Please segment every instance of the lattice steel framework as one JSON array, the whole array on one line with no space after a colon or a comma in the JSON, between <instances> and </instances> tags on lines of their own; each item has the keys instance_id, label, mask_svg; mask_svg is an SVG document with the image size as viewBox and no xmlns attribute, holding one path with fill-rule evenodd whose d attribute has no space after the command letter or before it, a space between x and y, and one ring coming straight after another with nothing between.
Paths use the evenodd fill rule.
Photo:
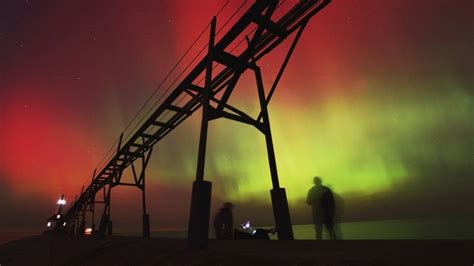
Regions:
<instances>
[{"instance_id":1,"label":"lattice steel framework","mask_svg":"<svg viewBox=\"0 0 474 266\"><path fill-rule=\"evenodd\" d=\"M221 118L225 118L253 126L265 136L272 183L271 196L275 222L279 239L293 239L289 209L284 188L280 187L267 107L305 27L311 18L331 2L328 0L302 0L297 3L277 20L272 19L279 2L278 0L257 0L249 8L223 36L220 40L216 40L216 17L212 20L207 54L174 89L163 102L133 134L124 144L122 133L115 155L99 172L95 171L90 185L83 190L63 217L61 223L66 222L67 226L62 230L67 230L72 234L80 234L84 233L86 212L91 212L94 218L96 204L105 204L97 233L101 235L112 234L112 223L110 219L111 192L113 187L124 185L137 187L142 191L143 207L143 234L146 238L150 235L149 216L146 211L145 194L145 173L154 146L202 106L202 117L196 178L193 187L188 236L190 246L196 248L207 247L211 192L211 182L204 180L204 171L208 125L210 121ZM227 102L242 75L245 71L252 71L255 77L261 111L256 119ZM258 62L293 34L295 35L281 67L270 89L266 92L263 84L261 71ZM229 45L247 33L252 25L258 25L251 36L246 35L247 45L245 50L237 54L228 51ZM123 170L132 167L134 183L125 183L121 181ZM136 162L141 162L140 172L136 170ZM204 86L200 85L200 79L205 76ZM214 68L216 64L223 66L218 70ZM171 111L171 116L163 115Z\"/></svg>"}]
</instances>

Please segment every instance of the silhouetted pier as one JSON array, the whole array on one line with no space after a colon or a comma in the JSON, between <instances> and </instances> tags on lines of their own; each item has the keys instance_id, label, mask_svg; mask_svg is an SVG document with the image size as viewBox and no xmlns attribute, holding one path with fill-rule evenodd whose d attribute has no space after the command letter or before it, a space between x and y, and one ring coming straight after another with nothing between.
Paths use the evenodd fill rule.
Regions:
<instances>
[{"instance_id":1,"label":"silhouetted pier","mask_svg":"<svg viewBox=\"0 0 474 266\"><path fill-rule=\"evenodd\" d=\"M206 54L194 64L188 74L183 77L156 109L128 136L121 135L114 155L110 159L101 169L95 170L90 185L82 189L80 194L58 223L56 229L79 235L84 233L86 225L86 212L92 212L91 226L95 233L103 236L112 234L112 222L110 218L112 188L119 186L134 186L142 191L143 225L143 236L147 238L150 234L150 217L147 211L145 197L146 170L153 150L158 143L198 109L202 109L202 117L196 178L193 185L188 236L189 246L195 248L207 247L212 184L204 178L204 171L208 125L210 121L223 118L253 126L265 136L267 150L272 182L271 197L275 222L279 239L294 239L285 189L280 187L269 118L268 105L292 54L308 22L320 11L329 4L331 0L303 0L290 4L275 0L259 0L253 2L220 39L215 38L219 17L215 16L208 27L209 37ZM258 117L253 117L228 102L241 76L246 71L254 72L260 110ZM289 49L271 87L265 90L258 62L286 40L292 42ZM95 231L95 204L104 204L98 228ZM127 167L132 169L134 182L128 183L122 181L122 174ZM247 45L240 53L231 48L242 43ZM226 20L222 25L221 30L230 20Z\"/></svg>"}]
</instances>

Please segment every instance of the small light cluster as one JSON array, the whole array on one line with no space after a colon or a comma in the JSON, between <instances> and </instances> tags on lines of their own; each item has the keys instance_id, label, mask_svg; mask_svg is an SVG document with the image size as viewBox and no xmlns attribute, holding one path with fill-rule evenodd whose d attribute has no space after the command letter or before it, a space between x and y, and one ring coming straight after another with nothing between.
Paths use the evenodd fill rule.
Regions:
<instances>
[{"instance_id":1,"label":"small light cluster","mask_svg":"<svg viewBox=\"0 0 474 266\"><path fill-rule=\"evenodd\" d=\"M256 230L251 227L250 221L248 221L244 224L241 224L241 226L243 230L244 231L245 231L253 235L256 233Z\"/></svg>"},{"instance_id":2,"label":"small light cluster","mask_svg":"<svg viewBox=\"0 0 474 266\"><path fill-rule=\"evenodd\" d=\"M84 233L86 234L84 235L91 235L92 233L92 228L86 228Z\"/></svg>"}]
</instances>

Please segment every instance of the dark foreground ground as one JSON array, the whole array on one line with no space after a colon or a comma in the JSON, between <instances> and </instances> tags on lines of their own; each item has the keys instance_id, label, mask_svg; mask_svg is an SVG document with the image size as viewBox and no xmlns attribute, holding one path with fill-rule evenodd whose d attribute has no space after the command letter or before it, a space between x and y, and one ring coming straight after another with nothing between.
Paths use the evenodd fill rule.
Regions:
<instances>
[{"instance_id":1,"label":"dark foreground ground","mask_svg":"<svg viewBox=\"0 0 474 266\"><path fill-rule=\"evenodd\" d=\"M72 238L60 236L39 236L13 241L0 246L0 266L17 265L244 265L248 266L253 265L469 265L474 265L474 241L468 240L359 240L333 241L315 241L307 240L285 241L260 241L256 240L220 241L210 240L208 250L188 250L186 240L180 239L160 239L156 238L146 239L135 237L112 237L103 239L83 238Z\"/></svg>"}]
</instances>

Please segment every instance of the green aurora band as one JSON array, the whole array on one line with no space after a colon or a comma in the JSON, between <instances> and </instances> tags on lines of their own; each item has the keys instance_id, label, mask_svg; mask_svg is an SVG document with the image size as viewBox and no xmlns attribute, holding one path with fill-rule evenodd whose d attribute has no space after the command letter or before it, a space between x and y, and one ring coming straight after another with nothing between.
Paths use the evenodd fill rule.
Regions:
<instances>
[{"instance_id":1,"label":"green aurora band","mask_svg":"<svg viewBox=\"0 0 474 266\"><path fill-rule=\"evenodd\" d=\"M321 176L325 184L344 197L354 195L365 197L392 190L400 184L407 183L416 184L431 177L433 182L439 182L438 176L428 176L441 165L445 168L438 174L458 172L461 176L451 176L450 179L465 178L463 170L469 169L472 159L474 127L472 121L474 114L473 98L467 87L452 80L412 84L396 84L392 82L366 82L366 86L351 92L329 96L324 101L315 99L313 104L303 97L296 97L291 104L299 105L290 112L285 100L291 92L280 90L270 106L270 117L281 186L286 188L289 201L294 208L301 208L314 175ZM250 126L230 121L211 121L206 164L206 178L214 183L213 196L222 200L240 203L263 202L269 203L269 192L271 181L263 135ZM197 148L197 139L194 135L182 145L173 154L172 159L166 159L170 155L157 155L160 180L190 187L191 179L178 177L194 177L197 151L188 147ZM177 140L175 134L183 137L183 132L195 131L201 115L197 115L174 134L162 149L167 149ZM259 107L241 99L235 100L255 114ZM418 86L427 86L434 83L438 87L429 91L420 90ZM430 193L436 193L420 186L416 189ZM381 84L386 84L384 90L376 89ZM183 163L182 168L176 166L176 160Z\"/></svg>"}]
</instances>

